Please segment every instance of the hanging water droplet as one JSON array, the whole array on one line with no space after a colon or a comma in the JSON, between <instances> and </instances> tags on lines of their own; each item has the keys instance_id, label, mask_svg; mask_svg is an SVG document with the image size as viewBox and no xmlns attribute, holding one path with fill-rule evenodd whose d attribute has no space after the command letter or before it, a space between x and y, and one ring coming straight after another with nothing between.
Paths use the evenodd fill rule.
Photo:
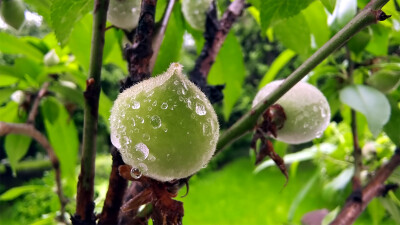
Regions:
<instances>
[{"instance_id":1,"label":"hanging water droplet","mask_svg":"<svg viewBox=\"0 0 400 225\"><path fill-rule=\"evenodd\" d=\"M150 122L154 129L157 129L161 127L161 120L159 116L155 115L151 117L151 122Z\"/></svg>"},{"instance_id":2,"label":"hanging water droplet","mask_svg":"<svg viewBox=\"0 0 400 225\"><path fill-rule=\"evenodd\" d=\"M142 176L142 172L137 168L135 168L133 167L130 172L132 178L137 179L138 179Z\"/></svg>"},{"instance_id":3,"label":"hanging water droplet","mask_svg":"<svg viewBox=\"0 0 400 225\"><path fill-rule=\"evenodd\" d=\"M139 109L140 107L140 102L134 101L133 102L133 103L131 107L133 108L131 109Z\"/></svg>"},{"instance_id":4,"label":"hanging water droplet","mask_svg":"<svg viewBox=\"0 0 400 225\"><path fill-rule=\"evenodd\" d=\"M206 114L206 111L204 105L200 104L201 103L196 103L196 108L195 110L198 115L202 115L201 116Z\"/></svg>"},{"instance_id":5,"label":"hanging water droplet","mask_svg":"<svg viewBox=\"0 0 400 225\"><path fill-rule=\"evenodd\" d=\"M143 143L138 143L135 147L136 152L138 152L138 156L137 159L141 161L145 160L147 158L149 154L149 150L147 146Z\"/></svg>"},{"instance_id":6,"label":"hanging water droplet","mask_svg":"<svg viewBox=\"0 0 400 225\"><path fill-rule=\"evenodd\" d=\"M145 133L145 134L142 135L142 136L145 141L149 141L150 140L150 136L149 135Z\"/></svg>"},{"instance_id":7,"label":"hanging water droplet","mask_svg":"<svg viewBox=\"0 0 400 225\"><path fill-rule=\"evenodd\" d=\"M167 109L168 107L168 105L165 101L163 104L162 102L161 108L163 109Z\"/></svg>"},{"instance_id":8,"label":"hanging water droplet","mask_svg":"<svg viewBox=\"0 0 400 225\"><path fill-rule=\"evenodd\" d=\"M136 114L136 118L142 123L144 123L144 119L141 117L137 115Z\"/></svg>"}]
</instances>

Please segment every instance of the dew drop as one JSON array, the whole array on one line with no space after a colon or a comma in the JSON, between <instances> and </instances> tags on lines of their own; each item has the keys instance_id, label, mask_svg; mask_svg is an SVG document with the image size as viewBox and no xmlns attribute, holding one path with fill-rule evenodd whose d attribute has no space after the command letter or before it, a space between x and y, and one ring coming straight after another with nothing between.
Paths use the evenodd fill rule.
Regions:
<instances>
[{"instance_id":1,"label":"dew drop","mask_svg":"<svg viewBox=\"0 0 400 225\"><path fill-rule=\"evenodd\" d=\"M137 159L141 161L145 160L147 158L149 154L149 150L147 146L143 143L138 143L135 147L136 152L138 152L138 156Z\"/></svg>"},{"instance_id":2,"label":"dew drop","mask_svg":"<svg viewBox=\"0 0 400 225\"><path fill-rule=\"evenodd\" d=\"M197 103L196 104L196 108L195 110L198 115L202 115L201 116L206 114L206 111L204 105Z\"/></svg>"},{"instance_id":3,"label":"dew drop","mask_svg":"<svg viewBox=\"0 0 400 225\"><path fill-rule=\"evenodd\" d=\"M316 112L318 111L318 107L314 105L313 107L313 111Z\"/></svg>"},{"instance_id":4,"label":"dew drop","mask_svg":"<svg viewBox=\"0 0 400 225\"><path fill-rule=\"evenodd\" d=\"M130 172L130 173L132 177L132 178L137 179L138 179L142 176L142 172L137 168L135 168L133 167Z\"/></svg>"},{"instance_id":5,"label":"dew drop","mask_svg":"<svg viewBox=\"0 0 400 225\"><path fill-rule=\"evenodd\" d=\"M132 122L134 127L136 124L134 119L132 117Z\"/></svg>"},{"instance_id":6,"label":"dew drop","mask_svg":"<svg viewBox=\"0 0 400 225\"><path fill-rule=\"evenodd\" d=\"M140 107L140 102L134 101L133 100L133 105L131 106L133 110L134 109L139 109Z\"/></svg>"},{"instance_id":7,"label":"dew drop","mask_svg":"<svg viewBox=\"0 0 400 225\"><path fill-rule=\"evenodd\" d=\"M163 109L167 109L168 107L168 105L165 101L163 104L162 102L161 108Z\"/></svg>"},{"instance_id":8,"label":"dew drop","mask_svg":"<svg viewBox=\"0 0 400 225\"><path fill-rule=\"evenodd\" d=\"M151 122L150 122L154 129L157 129L161 127L161 120L159 116L155 115L151 117Z\"/></svg>"},{"instance_id":9,"label":"dew drop","mask_svg":"<svg viewBox=\"0 0 400 225\"><path fill-rule=\"evenodd\" d=\"M157 101L155 100L152 105L153 106L157 106Z\"/></svg>"},{"instance_id":10,"label":"dew drop","mask_svg":"<svg viewBox=\"0 0 400 225\"><path fill-rule=\"evenodd\" d=\"M149 141L150 140L150 136L149 135L145 133L145 134L142 135L142 136L145 141Z\"/></svg>"},{"instance_id":11,"label":"dew drop","mask_svg":"<svg viewBox=\"0 0 400 225\"><path fill-rule=\"evenodd\" d=\"M150 154L148 158L149 161L153 162L157 159L156 158L155 156Z\"/></svg>"},{"instance_id":12,"label":"dew drop","mask_svg":"<svg viewBox=\"0 0 400 225\"><path fill-rule=\"evenodd\" d=\"M181 92L184 96L186 93L185 89L182 88L181 91Z\"/></svg>"},{"instance_id":13,"label":"dew drop","mask_svg":"<svg viewBox=\"0 0 400 225\"><path fill-rule=\"evenodd\" d=\"M192 104L190 103L192 103L189 98L188 98L186 102L187 103L187 107L190 109L192 109Z\"/></svg>"},{"instance_id":14,"label":"dew drop","mask_svg":"<svg viewBox=\"0 0 400 225\"><path fill-rule=\"evenodd\" d=\"M176 79L173 83L175 84L173 85L178 85L179 83L178 79L177 81Z\"/></svg>"},{"instance_id":15,"label":"dew drop","mask_svg":"<svg viewBox=\"0 0 400 225\"><path fill-rule=\"evenodd\" d=\"M133 131L135 133L139 133L139 129L138 128L134 128Z\"/></svg>"},{"instance_id":16,"label":"dew drop","mask_svg":"<svg viewBox=\"0 0 400 225\"><path fill-rule=\"evenodd\" d=\"M186 84L186 82L182 81L181 82L185 90L188 90L188 88Z\"/></svg>"},{"instance_id":17,"label":"dew drop","mask_svg":"<svg viewBox=\"0 0 400 225\"><path fill-rule=\"evenodd\" d=\"M137 115L136 114L136 118L141 122L139 123L144 123L144 119L141 117Z\"/></svg>"},{"instance_id":18,"label":"dew drop","mask_svg":"<svg viewBox=\"0 0 400 225\"><path fill-rule=\"evenodd\" d=\"M324 118L327 116L324 108L322 107L320 107L321 111L321 117Z\"/></svg>"},{"instance_id":19,"label":"dew drop","mask_svg":"<svg viewBox=\"0 0 400 225\"><path fill-rule=\"evenodd\" d=\"M164 132L167 132L169 130L166 128L165 127Z\"/></svg>"}]
</instances>

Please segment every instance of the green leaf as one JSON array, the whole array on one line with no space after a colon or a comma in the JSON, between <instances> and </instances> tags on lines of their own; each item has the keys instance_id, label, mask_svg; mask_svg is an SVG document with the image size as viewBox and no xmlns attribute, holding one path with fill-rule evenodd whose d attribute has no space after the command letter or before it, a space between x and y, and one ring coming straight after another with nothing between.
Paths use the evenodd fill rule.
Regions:
<instances>
[{"instance_id":1,"label":"green leaf","mask_svg":"<svg viewBox=\"0 0 400 225\"><path fill-rule=\"evenodd\" d=\"M335 9L330 20L331 21L330 26L332 30L336 32L340 30L345 25L356 15L357 9L357 0L337 0Z\"/></svg>"},{"instance_id":2,"label":"green leaf","mask_svg":"<svg viewBox=\"0 0 400 225\"><path fill-rule=\"evenodd\" d=\"M93 19L91 14L86 14L80 21L76 23L74 28L71 34L68 45L75 56L80 65L87 71L89 70L90 60L91 43L92 29ZM116 32L112 30L110 30L105 33L105 41L103 53L103 61L106 63L112 63L119 66L126 71L126 63L123 59L120 45L120 41L117 39Z\"/></svg>"},{"instance_id":3,"label":"green leaf","mask_svg":"<svg viewBox=\"0 0 400 225\"><path fill-rule=\"evenodd\" d=\"M307 7L310 3L315 0L282 0L278 1L274 0L265 0L261 2L261 7L259 8L260 12L260 16L262 28L265 32L270 25L271 25L272 21L279 21L279 20L294 16Z\"/></svg>"},{"instance_id":4,"label":"green leaf","mask_svg":"<svg viewBox=\"0 0 400 225\"><path fill-rule=\"evenodd\" d=\"M50 11L51 1L53 0L24 0L28 5L32 6L35 11L43 17L48 24L50 24L51 21L50 16Z\"/></svg>"},{"instance_id":5,"label":"green leaf","mask_svg":"<svg viewBox=\"0 0 400 225\"><path fill-rule=\"evenodd\" d=\"M326 14L323 6L320 1L316 1L312 3L304 10L301 13L305 18L309 27L310 31L314 38L316 46L311 46L314 48L318 48L320 47L327 42L330 38L331 31L330 30L327 23L327 14Z\"/></svg>"},{"instance_id":6,"label":"green leaf","mask_svg":"<svg viewBox=\"0 0 400 225\"><path fill-rule=\"evenodd\" d=\"M244 81L245 75L245 69L243 59L243 55L241 47L238 41L232 31L227 36L227 37L216 59L215 63L212 67L209 74L208 79L209 84L226 84L225 88L223 91L224 96L223 103L223 114L225 119L228 120L233 107L238 99L241 95L242 89L242 85Z\"/></svg>"},{"instance_id":7,"label":"green leaf","mask_svg":"<svg viewBox=\"0 0 400 225\"><path fill-rule=\"evenodd\" d=\"M386 213L385 214L385 210L377 198L375 198L368 204L367 208L368 212L371 217L373 224L374 225L379 225Z\"/></svg>"},{"instance_id":8,"label":"green leaf","mask_svg":"<svg viewBox=\"0 0 400 225\"><path fill-rule=\"evenodd\" d=\"M7 155L7 158L14 173L16 173L15 168L17 164L26 154L28 150L32 140L30 137L24 135L20 135L10 134L5 137L4 147Z\"/></svg>"},{"instance_id":9,"label":"green leaf","mask_svg":"<svg viewBox=\"0 0 400 225\"><path fill-rule=\"evenodd\" d=\"M10 101L5 105L0 107L0 117L2 122L15 122L15 115L19 114L18 113L18 104L12 101Z\"/></svg>"},{"instance_id":10,"label":"green leaf","mask_svg":"<svg viewBox=\"0 0 400 225\"><path fill-rule=\"evenodd\" d=\"M281 41L284 46L291 49L299 54L307 54L311 48L311 34L306 20L302 13L300 13L295 16L288 18L277 23L274 27L274 31L278 40Z\"/></svg>"},{"instance_id":11,"label":"green leaf","mask_svg":"<svg viewBox=\"0 0 400 225\"><path fill-rule=\"evenodd\" d=\"M72 30L76 22L78 21L92 9L94 4L94 0L77 0L71 1L57 0L53 0L51 6L51 10L50 14L51 18L51 26L53 29L57 38L63 47L67 43ZM86 48L91 45L87 45Z\"/></svg>"},{"instance_id":12,"label":"green leaf","mask_svg":"<svg viewBox=\"0 0 400 225\"><path fill-rule=\"evenodd\" d=\"M75 169L76 161L78 158L78 152L79 144L78 133L74 123L72 119L63 105L53 97L47 97L42 100L41 109L44 121L46 131L49 141L60 161L61 170L63 177L75 177ZM57 118L54 119L54 108L57 108L58 114ZM53 118L52 121L48 118Z\"/></svg>"},{"instance_id":13,"label":"green leaf","mask_svg":"<svg viewBox=\"0 0 400 225\"><path fill-rule=\"evenodd\" d=\"M7 87L9 88L4 88L0 89L0 105L1 105L5 102L9 100L11 95L16 89L15 88L11 88ZM2 120L3 122L3 119Z\"/></svg>"},{"instance_id":14,"label":"green leaf","mask_svg":"<svg viewBox=\"0 0 400 225\"><path fill-rule=\"evenodd\" d=\"M390 115L390 106L389 102L386 97L382 93L375 89L364 85L352 85L345 88L340 91L340 100L344 103L348 105L355 110L363 114L366 118L368 122L368 126L372 134L376 137L381 131L384 125L388 122Z\"/></svg>"},{"instance_id":15,"label":"green leaf","mask_svg":"<svg viewBox=\"0 0 400 225\"><path fill-rule=\"evenodd\" d=\"M13 76L2 75L1 77L0 84L0 88L3 87L12 86L10 85L16 84L19 80L19 79Z\"/></svg>"},{"instance_id":16,"label":"green leaf","mask_svg":"<svg viewBox=\"0 0 400 225\"><path fill-rule=\"evenodd\" d=\"M355 54L359 54L362 53L370 41L371 40L371 36L369 33L368 28L366 28L356 34L348 41L347 45L351 51L355 53Z\"/></svg>"},{"instance_id":17,"label":"green leaf","mask_svg":"<svg viewBox=\"0 0 400 225\"><path fill-rule=\"evenodd\" d=\"M41 185L24 185L26 186L22 186L14 187L8 190L2 194L0 196L0 201L8 201L13 200L17 198L22 195L33 192L44 187L40 186Z\"/></svg>"},{"instance_id":18,"label":"green leaf","mask_svg":"<svg viewBox=\"0 0 400 225\"><path fill-rule=\"evenodd\" d=\"M20 39L13 35L2 32L0 32L0 52L10 54L21 54L26 56L36 61L42 61L43 57L43 53L39 50L30 44Z\"/></svg>"},{"instance_id":19,"label":"green leaf","mask_svg":"<svg viewBox=\"0 0 400 225\"><path fill-rule=\"evenodd\" d=\"M288 221L292 221L297 208L298 208L301 202L306 196L311 189L311 188L315 183L317 179L319 176L319 171L316 172L301 189L298 193L295 198L291 204L288 214Z\"/></svg>"},{"instance_id":20,"label":"green leaf","mask_svg":"<svg viewBox=\"0 0 400 225\"><path fill-rule=\"evenodd\" d=\"M183 17L182 14L180 4L176 3L172 14L170 18L166 32L158 55L156 61L153 71L153 75L157 75L162 73L168 68L171 63L179 60L183 41L184 29Z\"/></svg>"},{"instance_id":21,"label":"green leaf","mask_svg":"<svg viewBox=\"0 0 400 225\"><path fill-rule=\"evenodd\" d=\"M259 89L260 89L270 82L273 81L280 70L297 54L288 48L287 50L283 51L273 62L267 72L264 76L260 82L259 87L258 85Z\"/></svg>"},{"instance_id":22,"label":"green leaf","mask_svg":"<svg viewBox=\"0 0 400 225\"><path fill-rule=\"evenodd\" d=\"M400 109L395 99L391 97L389 97L389 101L391 106L391 114L390 118L388 122L384 127L384 131L396 146L400 146L400 131L399 133L400 125Z\"/></svg>"},{"instance_id":23,"label":"green leaf","mask_svg":"<svg viewBox=\"0 0 400 225\"><path fill-rule=\"evenodd\" d=\"M322 3L327 10L332 14L335 8L336 0L321 0Z\"/></svg>"},{"instance_id":24,"label":"green leaf","mask_svg":"<svg viewBox=\"0 0 400 225\"><path fill-rule=\"evenodd\" d=\"M77 104L81 107L83 108L84 106L84 98L82 92L83 91L78 90L78 89L65 86L58 83L53 83L49 88L49 90L61 95L61 98L68 101L68 102L72 102Z\"/></svg>"},{"instance_id":25,"label":"green leaf","mask_svg":"<svg viewBox=\"0 0 400 225\"><path fill-rule=\"evenodd\" d=\"M388 53L389 42L389 38L390 28L388 28L380 24L374 24L369 27L372 29L372 37L365 49L369 52L377 56L386 56Z\"/></svg>"},{"instance_id":26,"label":"green leaf","mask_svg":"<svg viewBox=\"0 0 400 225\"><path fill-rule=\"evenodd\" d=\"M388 198L378 198L380 202L386 210L390 215L393 220L398 224L400 223L400 210L399 208L393 200Z\"/></svg>"},{"instance_id":27,"label":"green leaf","mask_svg":"<svg viewBox=\"0 0 400 225\"><path fill-rule=\"evenodd\" d=\"M336 207L333 211L329 212L324 218L321 225L329 225L336 217L339 212L339 207Z\"/></svg>"}]
</instances>

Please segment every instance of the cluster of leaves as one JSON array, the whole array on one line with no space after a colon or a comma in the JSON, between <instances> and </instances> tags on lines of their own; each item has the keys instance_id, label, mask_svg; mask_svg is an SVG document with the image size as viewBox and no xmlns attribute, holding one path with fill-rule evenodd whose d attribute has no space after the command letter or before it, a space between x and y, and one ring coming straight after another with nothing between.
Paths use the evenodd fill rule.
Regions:
<instances>
[{"instance_id":1,"label":"cluster of leaves","mask_svg":"<svg viewBox=\"0 0 400 225\"><path fill-rule=\"evenodd\" d=\"M301 146L292 146L279 142L274 142L274 148L291 166L291 174L295 174L300 161L313 159L320 172L311 178L299 192L292 205L290 213L295 211L315 183L319 181L323 182L326 195L333 196L346 190L354 171L351 155L353 150L350 109L356 110L360 145L363 149L365 182L370 174L392 155L395 145L400 145L400 110L399 105L400 91L397 85L400 81L399 32L400 13L398 9L400 0L388 2L382 10L391 15L392 19L368 27L350 40L346 46L328 58L309 74L308 81L318 87L326 96L331 107L332 123L325 132L322 138ZM50 82L49 91L41 102L39 113L36 119L36 127L45 133L59 158L66 195L72 199L75 192L79 144L82 131L82 112L84 101L82 93L85 89L87 73L89 68L93 1L24 0L28 7L43 17L43 24L37 28L25 27L19 33L8 29L0 30L0 117L3 122L24 123L33 100L45 82ZM224 127L233 122L246 110L250 108L251 96L255 96L255 90L274 80L285 77L327 41L355 15L358 9L366 5L366 0L291 0L249 0L250 6L234 29L229 33L208 76L209 84L225 84L223 104L217 106ZM182 61L187 71L194 66L194 56L199 53L204 42L201 32L189 26L181 11L181 4L176 2L153 72L154 76L161 73L174 61ZM111 105L118 92L118 82L127 72L127 65L122 56L122 47L126 41L122 30L115 29L106 30L103 62L102 91L100 95L100 131L98 141L104 152L108 152L108 121ZM45 151L33 143L31 138L19 135L8 135L0 140L2 144L0 153L17 176L19 166L29 158L37 159ZM385 217L385 208L396 222L400 223L399 192L389 196L392 201L381 199L369 206L368 211L376 225ZM0 201L12 201L22 194L40 191L34 198L43 201L49 198L54 202L55 195L50 195L51 186L55 183L50 181L45 187L32 185L13 188L1 195ZM168 0L158 0L156 12L156 22L160 21ZM38 215L51 212L54 217L58 205L51 203L45 211L29 212ZM60 59L54 64L45 63L45 59L52 52ZM96 190L99 195L96 201L102 201L106 188L100 184ZM273 164L268 160L255 169L259 171ZM228 2L218 1L219 8L223 12ZM247 49L253 45L262 47L252 52ZM246 35L253 37L258 43L250 42ZM23 97L16 100L16 93ZM23 35L29 29L34 31ZM399 182L393 177L392 182ZM247 28L246 24L254 25ZM232 148L229 153L237 150Z\"/></svg>"}]
</instances>

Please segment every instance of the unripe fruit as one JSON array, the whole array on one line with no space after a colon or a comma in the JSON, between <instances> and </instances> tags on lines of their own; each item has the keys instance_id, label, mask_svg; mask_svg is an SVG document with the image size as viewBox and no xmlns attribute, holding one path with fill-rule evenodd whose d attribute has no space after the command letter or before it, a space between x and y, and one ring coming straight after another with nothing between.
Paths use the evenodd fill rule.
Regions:
<instances>
[{"instance_id":1,"label":"unripe fruit","mask_svg":"<svg viewBox=\"0 0 400 225\"><path fill-rule=\"evenodd\" d=\"M202 32L205 28L206 17L206 13L209 8L212 1L213 0L183 0L182 3L182 10L185 18L192 27L198 30L202 30Z\"/></svg>"},{"instance_id":2,"label":"unripe fruit","mask_svg":"<svg viewBox=\"0 0 400 225\"><path fill-rule=\"evenodd\" d=\"M278 130L276 139L286 143L297 144L307 142L321 135L328 125L330 120L330 107L325 97L316 87L304 82L299 82L279 99L276 103L282 106L286 115L286 119L282 128ZM253 101L253 107L261 101L274 90L279 87L283 80L278 80L270 83L263 87L257 94Z\"/></svg>"},{"instance_id":3,"label":"unripe fruit","mask_svg":"<svg viewBox=\"0 0 400 225\"><path fill-rule=\"evenodd\" d=\"M130 31L134 29L137 26L140 15L141 0L110 0L109 5L107 17L108 21L110 21L114 26Z\"/></svg>"},{"instance_id":4,"label":"unripe fruit","mask_svg":"<svg viewBox=\"0 0 400 225\"><path fill-rule=\"evenodd\" d=\"M219 125L214 109L205 95L182 74L182 66L174 62L165 73L137 84L120 94L112 107L110 119L111 129L111 140L114 146L118 148L125 163L140 171L144 175L160 181L168 181L186 177L195 173L206 165L214 153L219 135ZM138 176L136 169L133 175Z\"/></svg>"},{"instance_id":5,"label":"unripe fruit","mask_svg":"<svg viewBox=\"0 0 400 225\"><path fill-rule=\"evenodd\" d=\"M367 81L368 84L385 93L388 93L398 88L400 84L400 71L383 69L378 71L371 76Z\"/></svg>"},{"instance_id":6,"label":"unripe fruit","mask_svg":"<svg viewBox=\"0 0 400 225\"><path fill-rule=\"evenodd\" d=\"M5 23L17 30L21 27L24 22L25 18L25 17L24 13L25 9L24 3L20 0L2 0L1 7L1 16Z\"/></svg>"}]
</instances>

